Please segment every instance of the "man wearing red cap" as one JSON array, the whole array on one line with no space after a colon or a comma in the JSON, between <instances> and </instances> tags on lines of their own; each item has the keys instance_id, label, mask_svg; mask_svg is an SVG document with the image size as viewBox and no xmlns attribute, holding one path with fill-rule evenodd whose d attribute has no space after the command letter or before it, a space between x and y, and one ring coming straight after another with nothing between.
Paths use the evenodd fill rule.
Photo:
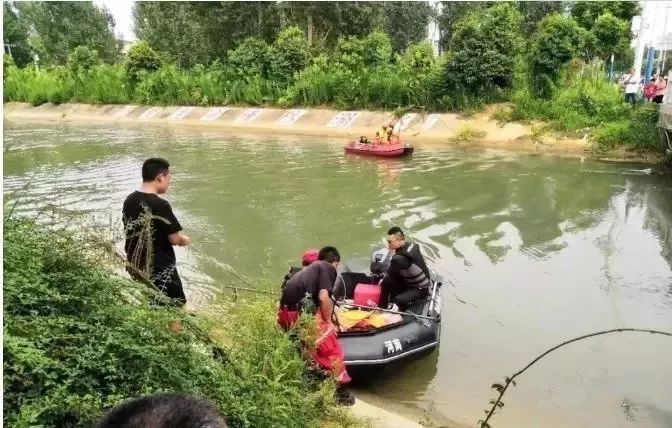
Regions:
<instances>
[{"instance_id":1,"label":"man wearing red cap","mask_svg":"<svg viewBox=\"0 0 672 428\"><path fill-rule=\"evenodd\" d=\"M319 252L319 250L315 249L309 249L304 252L302 258L302 265L305 267L318 260Z\"/></svg>"},{"instance_id":2,"label":"man wearing red cap","mask_svg":"<svg viewBox=\"0 0 672 428\"><path fill-rule=\"evenodd\" d=\"M315 249L309 249L304 252L302 256L302 268L291 266L289 273L285 275L282 285L281 284L281 289L284 289L286 285L290 278L307 266L318 259L319 250Z\"/></svg>"},{"instance_id":3,"label":"man wearing red cap","mask_svg":"<svg viewBox=\"0 0 672 428\"><path fill-rule=\"evenodd\" d=\"M315 250L307 250L302 257L303 268L294 274L290 273L290 278L284 283L277 320L278 324L285 330L290 330L297 321L302 311L308 311L315 307L317 321L320 328L321 336L316 340L314 349L308 350L314 361L322 370L331 373L339 384L338 399L342 404L354 405L354 397L342 386L352 381L345 368L343 349L338 341L335 327L331 319L333 308L332 293L337 274L336 268L340 262L340 255L335 247L325 247L315 254Z\"/></svg>"}]
</instances>

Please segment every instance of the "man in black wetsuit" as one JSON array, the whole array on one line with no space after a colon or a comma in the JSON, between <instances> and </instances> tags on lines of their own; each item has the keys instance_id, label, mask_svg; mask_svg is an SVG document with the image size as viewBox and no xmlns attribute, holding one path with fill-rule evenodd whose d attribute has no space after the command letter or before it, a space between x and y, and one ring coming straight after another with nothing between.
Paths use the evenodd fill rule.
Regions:
<instances>
[{"instance_id":1,"label":"man in black wetsuit","mask_svg":"<svg viewBox=\"0 0 672 428\"><path fill-rule=\"evenodd\" d=\"M398 306L399 310L404 311L415 301L427 296L430 285L430 274L423 257L417 244L406 241L405 236L401 228L394 226L388 232L388 247L391 257L387 257L379 262L372 263L371 270L383 270L385 274L382 284L382 292L380 306L386 308L391 299ZM389 259L389 268L385 262Z\"/></svg>"}]
</instances>

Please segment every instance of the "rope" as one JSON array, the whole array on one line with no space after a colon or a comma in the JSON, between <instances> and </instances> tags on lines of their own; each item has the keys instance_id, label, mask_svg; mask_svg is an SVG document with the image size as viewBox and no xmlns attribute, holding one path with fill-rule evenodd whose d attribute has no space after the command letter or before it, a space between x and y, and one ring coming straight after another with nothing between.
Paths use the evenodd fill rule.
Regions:
<instances>
[{"instance_id":1,"label":"rope","mask_svg":"<svg viewBox=\"0 0 672 428\"><path fill-rule=\"evenodd\" d=\"M217 266L237 279L249 287L237 287L224 285L223 287L232 289L235 291L244 291L253 292L261 294L271 295L275 296L277 293L261 290L251 283L251 282L240 275L230 266L221 262L205 253L200 249L192 244L191 246L192 250L208 261Z\"/></svg>"}]
</instances>

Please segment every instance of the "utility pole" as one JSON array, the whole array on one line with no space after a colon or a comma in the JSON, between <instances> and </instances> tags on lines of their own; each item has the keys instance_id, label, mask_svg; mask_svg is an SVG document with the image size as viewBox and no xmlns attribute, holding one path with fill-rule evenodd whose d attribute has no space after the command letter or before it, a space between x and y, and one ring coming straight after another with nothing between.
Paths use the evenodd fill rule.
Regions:
<instances>
[{"instance_id":1,"label":"utility pole","mask_svg":"<svg viewBox=\"0 0 672 428\"><path fill-rule=\"evenodd\" d=\"M647 84L650 80L652 72L653 64L653 60L655 52L655 49L651 44L648 48L647 56L647 60L644 78L644 83Z\"/></svg>"},{"instance_id":2,"label":"utility pole","mask_svg":"<svg viewBox=\"0 0 672 428\"><path fill-rule=\"evenodd\" d=\"M662 77L661 73L664 71L664 63L666 54L667 44L667 28L668 14L670 7L669 1L665 3L665 16L663 24L662 39L662 50L658 63L657 74Z\"/></svg>"},{"instance_id":3,"label":"utility pole","mask_svg":"<svg viewBox=\"0 0 672 428\"><path fill-rule=\"evenodd\" d=\"M433 0L429 2L433 10L433 12L429 19L427 27L427 40L432 46L433 53L436 58L440 53L441 31L438 22L437 16L434 16L440 14L442 10L442 3Z\"/></svg>"},{"instance_id":4,"label":"utility pole","mask_svg":"<svg viewBox=\"0 0 672 428\"><path fill-rule=\"evenodd\" d=\"M643 58L646 42L644 39L644 30L648 27L647 18L647 12L649 3L645 2L642 9L642 14L640 17L640 23L639 30L637 36L637 42L635 51L635 55L633 69L634 67L634 73L637 79L639 79L641 72Z\"/></svg>"}]
</instances>

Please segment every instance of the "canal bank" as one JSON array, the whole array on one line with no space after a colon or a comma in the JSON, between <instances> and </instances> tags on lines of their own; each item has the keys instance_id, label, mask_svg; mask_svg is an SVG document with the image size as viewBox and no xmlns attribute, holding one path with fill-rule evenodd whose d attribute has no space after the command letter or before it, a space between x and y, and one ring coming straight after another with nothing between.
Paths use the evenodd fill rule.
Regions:
<instances>
[{"instance_id":1,"label":"canal bank","mask_svg":"<svg viewBox=\"0 0 672 428\"><path fill-rule=\"evenodd\" d=\"M217 130L229 133L321 137L340 142L365 136L372 138L376 130L393 118L392 113L379 111L339 111L323 109L287 109L263 108L171 106L164 107L127 105L45 104L38 106L13 102L4 104L3 118L10 120L23 121L159 125L174 127L194 127ZM403 141L419 146L446 146L464 149L497 149L529 154L536 154L580 158L592 158L617 161L631 161L658 163L662 157L655 154L632 153L621 149L608 153L594 153L587 138L573 139L540 132L541 128L517 123L500 123L491 116L497 108L491 108L469 116L447 113L408 113L402 116Z\"/></svg>"}]
</instances>

